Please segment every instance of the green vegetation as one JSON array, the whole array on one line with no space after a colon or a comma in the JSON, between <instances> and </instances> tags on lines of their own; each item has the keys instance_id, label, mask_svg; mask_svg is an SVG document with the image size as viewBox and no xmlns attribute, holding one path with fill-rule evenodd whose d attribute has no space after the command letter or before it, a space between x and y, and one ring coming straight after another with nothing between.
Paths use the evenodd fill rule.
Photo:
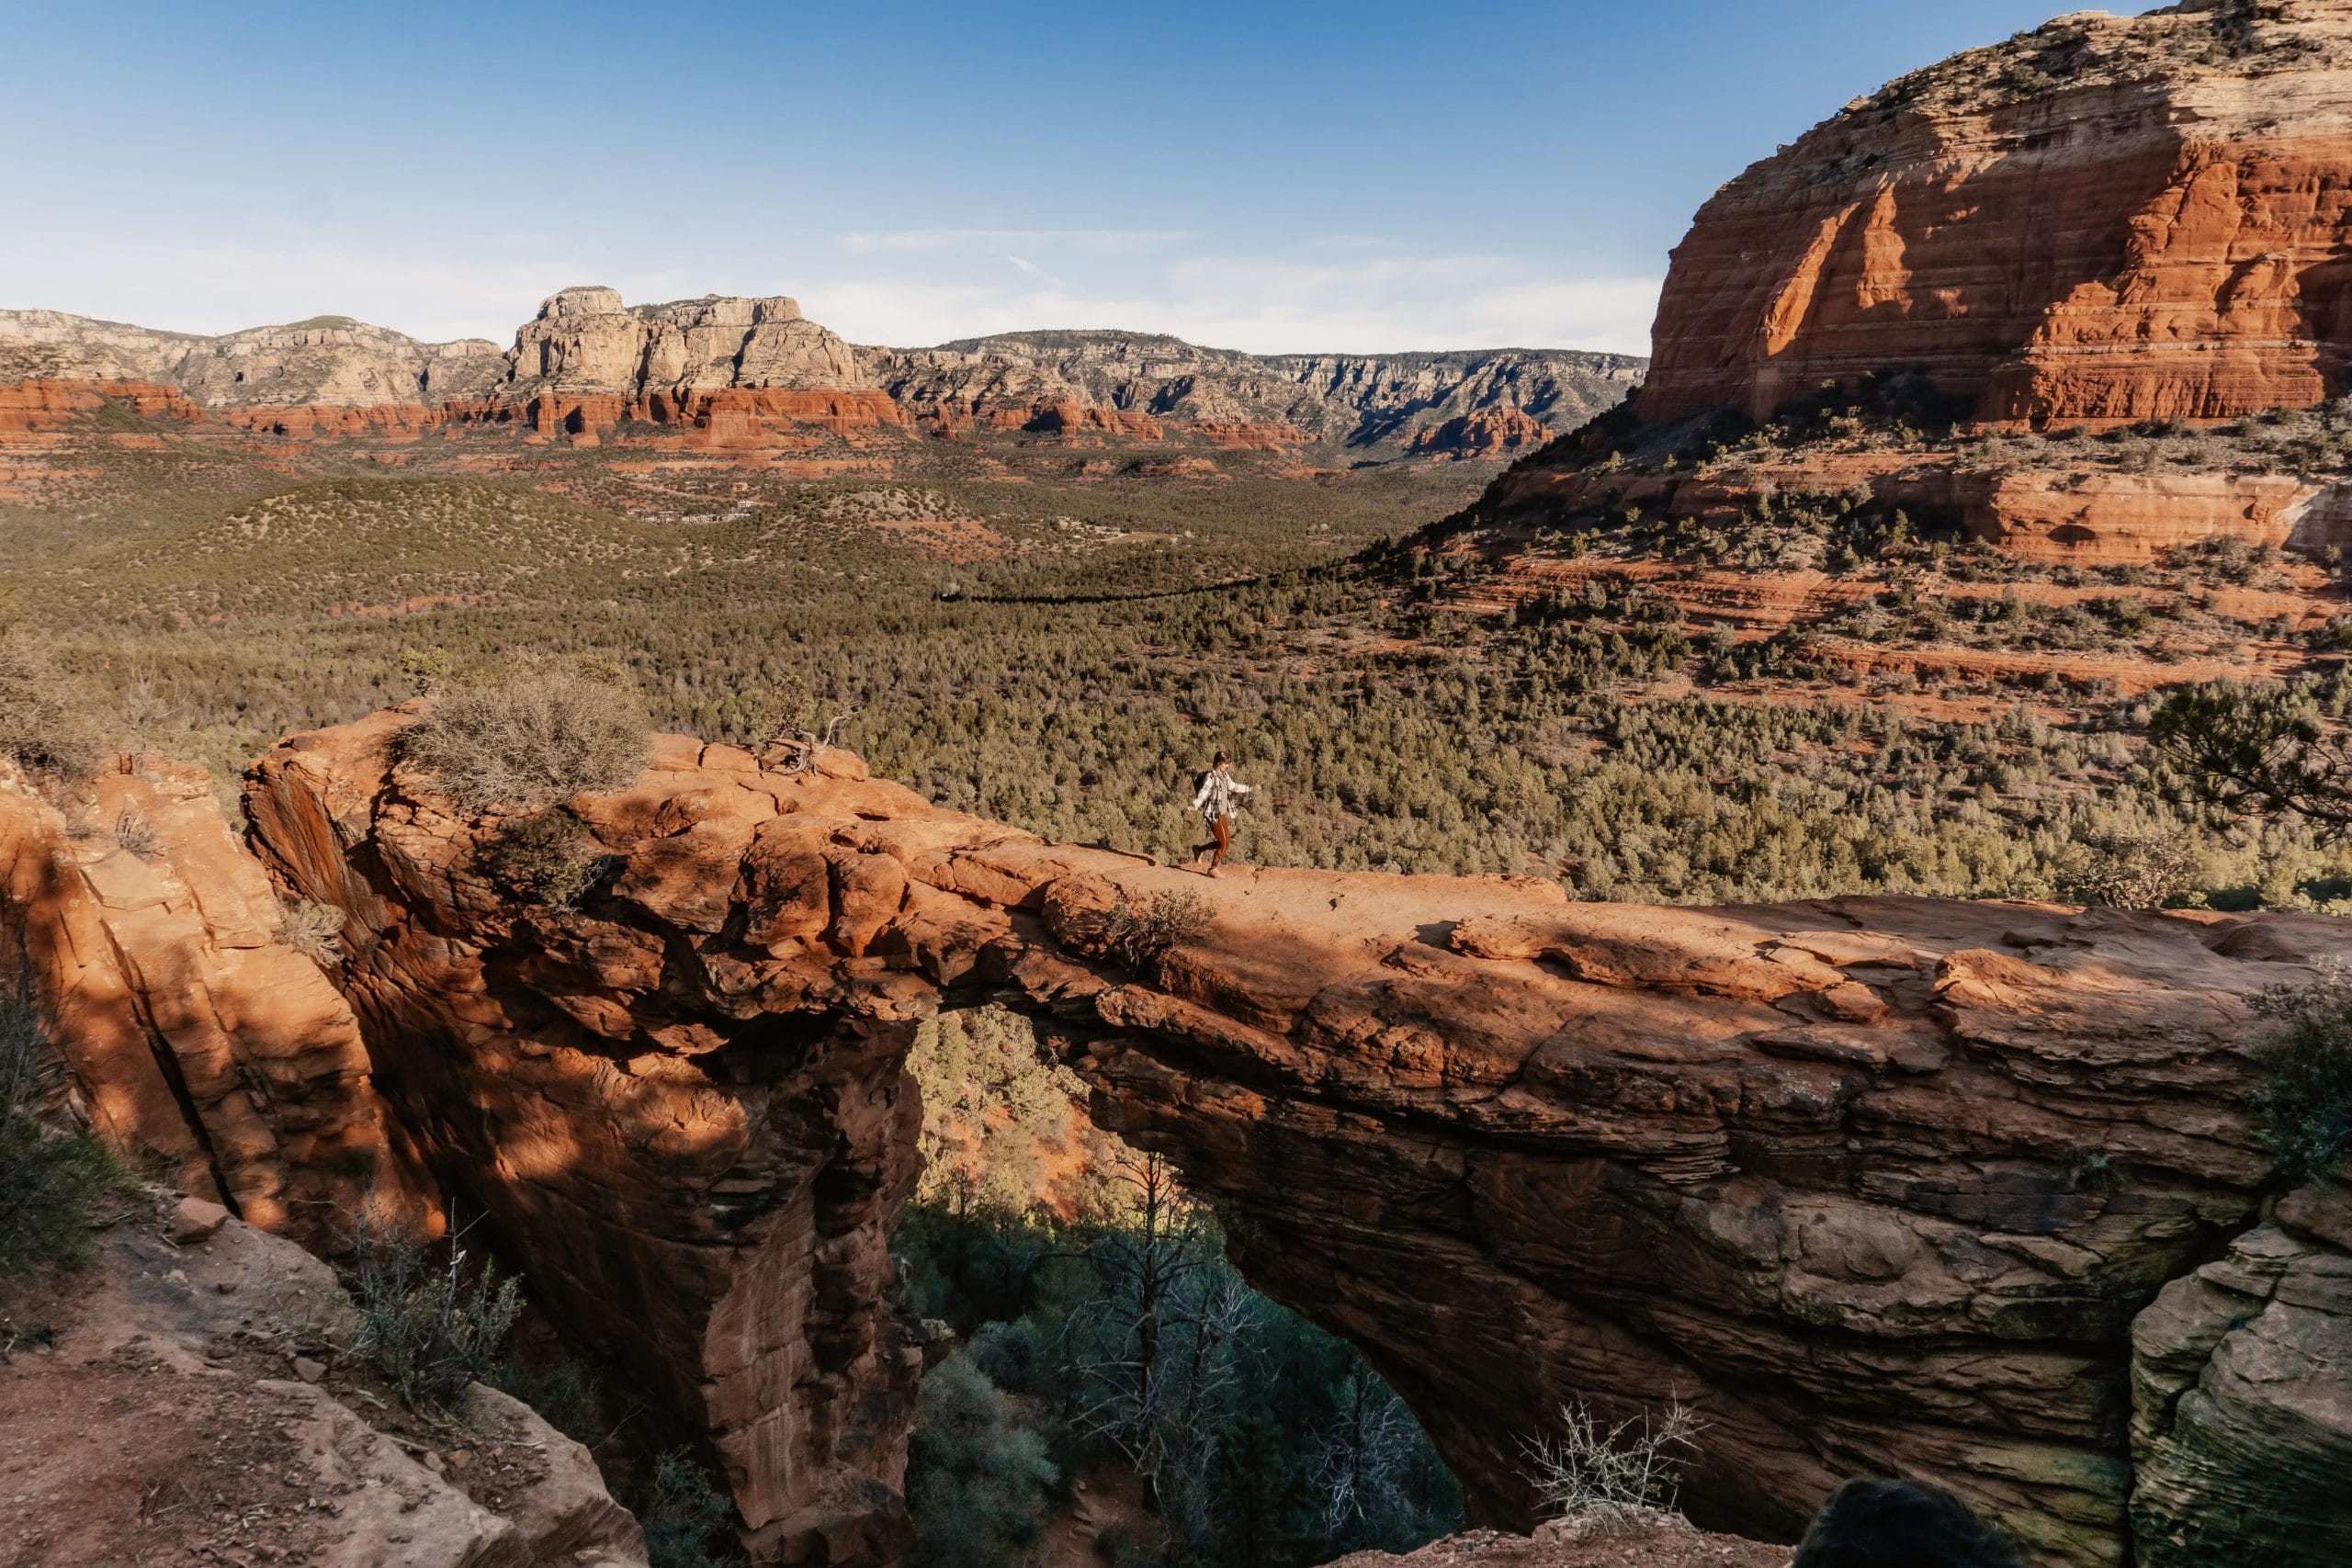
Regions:
<instances>
[{"instance_id":1,"label":"green vegetation","mask_svg":"<svg viewBox=\"0 0 2352 1568\"><path fill-rule=\"evenodd\" d=\"M350 1348L410 1404L433 1409L453 1406L471 1382L490 1380L503 1364L504 1344L523 1308L519 1279L500 1279L492 1262L471 1267L459 1235L431 1247L397 1215L372 1208L355 1217L345 1280L360 1316Z\"/></svg>"},{"instance_id":2,"label":"green vegetation","mask_svg":"<svg viewBox=\"0 0 2352 1568\"><path fill-rule=\"evenodd\" d=\"M575 818L559 808L548 807L502 822L483 858L488 870L506 887L529 901L558 908L568 908L596 881L600 860L585 829Z\"/></svg>"},{"instance_id":3,"label":"green vegetation","mask_svg":"<svg viewBox=\"0 0 2352 1568\"><path fill-rule=\"evenodd\" d=\"M919 1144L925 1163L916 1201L956 1214L1044 1212L1065 1223L1110 1216L1121 1207L1120 1187L1113 1173L1120 1145L1084 1116L1085 1083L1041 1045L1027 1020L999 1007L953 1010L919 1025L908 1066L921 1093L925 1116Z\"/></svg>"},{"instance_id":4,"label":"green vegetation","mask_svg":"<svg viewBox=\"0 0 2352 1568\"><path fill-rule=\"evenodd\" d=\"M1022 1568L1035 1541L1059 1473L1049 1457L1045 1436L1024 1421L1013 1399L997 1387L967 1356L953 1356L924 1378L920 1418L910 1444L909 1506L918 1523L918 1560L939 1568Z\"/></svg>"},{"instance_id":5,"label":"green vegetation","mask_svg":"<svg viewBox=\"0 0 2352 1568\"><path fill-rule=\"evenodd\" d=\"M1071 1102L1080 1082L1043 1053L1025 1021L996 1010L950 1015L926 1029L910 1064L926 1097L925 1152L936 1162L895 1240L906 1307L954 1328L957 1348L926 1376L908 1490L928 1563L1013 1568L1078 1478L1137 1477L1153 1513L1132 1528L1122 1561L1144 1568L1305 1568L1366 1546L1407 1551L1459 1523L1455 1487L1401 1403L1348 1347L1247 1288L1226 1260L1215 1214L1174 1185L1165 1166L1086 1127Z\"/></svg>"},{"instance_id":6,"label":"green vegetation","mask_svg":"<svg viewBox=\"0 0 2352 1568\"><path fill-rule=\"evenodd\" d=\"M2290 816L2316 825L2332 837L2352 830L2352 759L2343 725L2346 705L2341 679L2332 683L2307 682L2266 686L2219 682L2171 693L2153 715L2149 726L2152 745L2186 785L2188 796L2231 817Z\"/></svg>"},{"instance_id":7,"label":"green vegetation","mask_svg":"<svg viewBox=\"0 0 2352 1568\"><path fill-rule=\"evenodd\" d=\"M655 1456L650 1488L634 1495L636 1514L645 1535L649 1568L716 1568L742 1562L735 1536L737 1517L732 1503L686 1448L667 1450Z\"/></svg>"},{"instance_id":8,"label":"green vegetation","mask_svg":"<svg viewBox=\"0 0 2352 1568\"><path fill-rule=\"evenodd\" d=\"M1225 1261L1213 1216L1172 1189L1154 1161L1130 1163L1131 1204L1125 1218L1066 1227L1041 1216L916 1209L899 1231L910 1307L954 1324L965 1345L925 1379L925 1404L908 1483L919 1526L950 1562L1012 1563L1073 1476L1129 1472L1143 1478L1154 1509L1153 1540L1134 1540L1127 1561L1179 1568L1234 1562L1258 1568L1306 1568L1361 1548L1408 1550L1459 1526L1460 1503L1451 1479L1402 1405L1349 1347L1249 1290Z\"/></svg>"},{"instance_id":9,"label":"green vegetation","mask_svg":"<svg viewBox=\"0 0 2352 1568\"><path fill-rule=\"evenodd\" d=\"M2352 1152L2352 973L2338 961L2324 962L2320 979L2307 986L2274 987L2256 998L2256 1011L2279 1021L2276 1033L2253 1052L2259 1082L2250 1100L2256 1116L2256 1137L2276 1160L2279 1178L2291 1185L2337 1175Z\"/></svg>"},{"instance_id":10,"label":"green vegetation","mask_svg":"<svg viewBox=\"0 0 2352 1568\"><path fill-rule=\"evenodd\" d=\"M17 1001L0 1001L0 1288L11 1284L40 1265L82 1261L91 1254L90 1233L106 1221L110 1205L129 1193L130 1180L110 1152L92 1133L56 1113L62 1100L63 1064L30 1007Z\"/></svg>"}]
</instances>

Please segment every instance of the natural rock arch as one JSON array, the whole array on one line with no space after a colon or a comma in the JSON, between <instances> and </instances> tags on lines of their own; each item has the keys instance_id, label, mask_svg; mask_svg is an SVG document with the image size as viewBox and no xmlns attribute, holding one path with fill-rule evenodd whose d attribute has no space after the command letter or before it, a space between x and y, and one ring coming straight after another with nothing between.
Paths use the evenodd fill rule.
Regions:
<instances>
[{"instance_id":1,"label":"natural rock arch","mask_svg":"<svg viewBox=\"0 0 2352 1568\"><path fill-rule=\"evenodd\" d=\"M390 755L398 711L282 744L249 777L251 848L282 889L346 912L337 983L369 1058L265 1052L286 1030L225 1015L227 1055L264 1062L273 1089L146 1114L259 1121L232 1184L306 1190L366 1136L483 1215L566 1322L709 1437L767 1560L887 1562L906 1541L898 1492L921 1350L888 1304L888 1229L912 1185L917 1115L902 1066L914 1022L941 1005L999 996L1053 1026L1112 1131L1168 1155L1231 1216L1234 1255L1252 1281L1358 1343L1414 1405L1486 1521L1521 1519L1518 1441L1569 1396L1616 1415L1679 1393L1714 1424L1685 1498L1702 1521L1787 1535L1844 1474L1884 1469L1934 1477L2002 1515L2053 1562L2164 1562L2194 1561L2193 1519L2311 1545L2352 1538L2335 1474L2352 1440L2342 1288L2352 1202L2342 1190L2300 1193L2261 1221L2267 1167L2245 1127L2247 993L2352 948L2352 930L2318 916L2124 915L2029 905L1871 898L1700 911L1570 904L1540 882L1259 871L1214 881L941 810L833 752L810 774L765 772L749 753L669 736L629 791L570 803L614 863L578 910L526 906L483 870L490 824L456 820ZM85 897L140 903L102 863L61 883L37 813L0 816L22 931ZM1209 898L1208 930L1134 974L1106 955L1114 905L1179 889ZM147 978L165 971L108 926L157 1056L182 1049ZM210 908L220 868L175 849L152 899ZM226 964L230 936L198 920L188 975ZM65 1001L107 988L51 962L41 984Z\"/></svg>"}]
</instances>

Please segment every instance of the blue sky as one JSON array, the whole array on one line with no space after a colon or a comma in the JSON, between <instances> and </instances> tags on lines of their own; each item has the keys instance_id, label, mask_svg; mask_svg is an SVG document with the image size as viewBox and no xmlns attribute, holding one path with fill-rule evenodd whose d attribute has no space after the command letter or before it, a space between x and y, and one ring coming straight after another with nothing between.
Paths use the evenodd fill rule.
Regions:
<instances>
[{"instance_id":1,"label":"blue sky","mask_svg":"<svg viewBox=\"0 0 2352 1568\"><path fill-rule=\"evenodd\" d=\"M51 308L195 332L344 312L427 337L508 337L543 295L567 283L611 283L633 301L710 293L794 293L811 316L858 341L912 344L1023 327L1122 326L1264 352L1531 345L1643 350L1668 252L1713 188L1852 97L1912 67L2046 20L2058 0L1556 0L1552 4L863 5L34 4L0 0L14 156L0 186L0 306Z\"/></svg>"}]
</instances>

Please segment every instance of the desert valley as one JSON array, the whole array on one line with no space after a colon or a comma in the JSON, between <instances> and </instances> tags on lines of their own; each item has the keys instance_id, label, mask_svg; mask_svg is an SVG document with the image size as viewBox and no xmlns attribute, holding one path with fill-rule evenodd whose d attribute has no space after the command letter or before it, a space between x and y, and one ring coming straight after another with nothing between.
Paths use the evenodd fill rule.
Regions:
<instances>
[{"instance_id":1,"label":"desert valley","mask_svg":"<svg viewBox=\"0 0 2352 1568\"><path fill-rule=\"evenodd\" d=\"M1558 348L1259 355L1115 329L1019 331L912 348L854 344L781 295L632 303L603 285L549 294L506 341L424 342L343 315L204 336L25 307L0 319L0 1565L267 1563L421 1568L1671 1568L1917 1562L2155 1568L2352 1562L2352 4L2195 0L2137 17L2082 12L1900 75L1722 185L1671 254L1646 356ZM1912 1481L1984 1523L1985 1557L1829 1555L1826 1503L1857 1477ZM1227 822L1202 822L1222 752L1250 790Z\"/></svg>"}]
</instances>

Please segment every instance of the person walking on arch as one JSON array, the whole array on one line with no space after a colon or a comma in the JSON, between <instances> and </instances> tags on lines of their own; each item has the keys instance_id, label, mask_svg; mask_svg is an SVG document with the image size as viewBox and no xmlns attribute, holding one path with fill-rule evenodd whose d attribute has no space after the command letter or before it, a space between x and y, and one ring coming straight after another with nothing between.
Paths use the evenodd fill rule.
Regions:
<instances>
[{"instance_id":1,"label":"person walking on arch","mask_svg":"<svg viewBox=\"0 0 2352 1568\"><path fill-rule=\"evenodd\" d=\"M1204 852L1214 852L1204 874L1212 878L1219 875L1219 868L1230 847L1232 816L1238 808L1238 798L1252 792L1252 786L1241 784L1232 776L1228 756L1221 750L1216 753L1212 768L1202 776L1193 806L1206 819L1213 835L1213 843L1197 845L1193 854L1196 861Z\"/></svg>"}]
</instances>

